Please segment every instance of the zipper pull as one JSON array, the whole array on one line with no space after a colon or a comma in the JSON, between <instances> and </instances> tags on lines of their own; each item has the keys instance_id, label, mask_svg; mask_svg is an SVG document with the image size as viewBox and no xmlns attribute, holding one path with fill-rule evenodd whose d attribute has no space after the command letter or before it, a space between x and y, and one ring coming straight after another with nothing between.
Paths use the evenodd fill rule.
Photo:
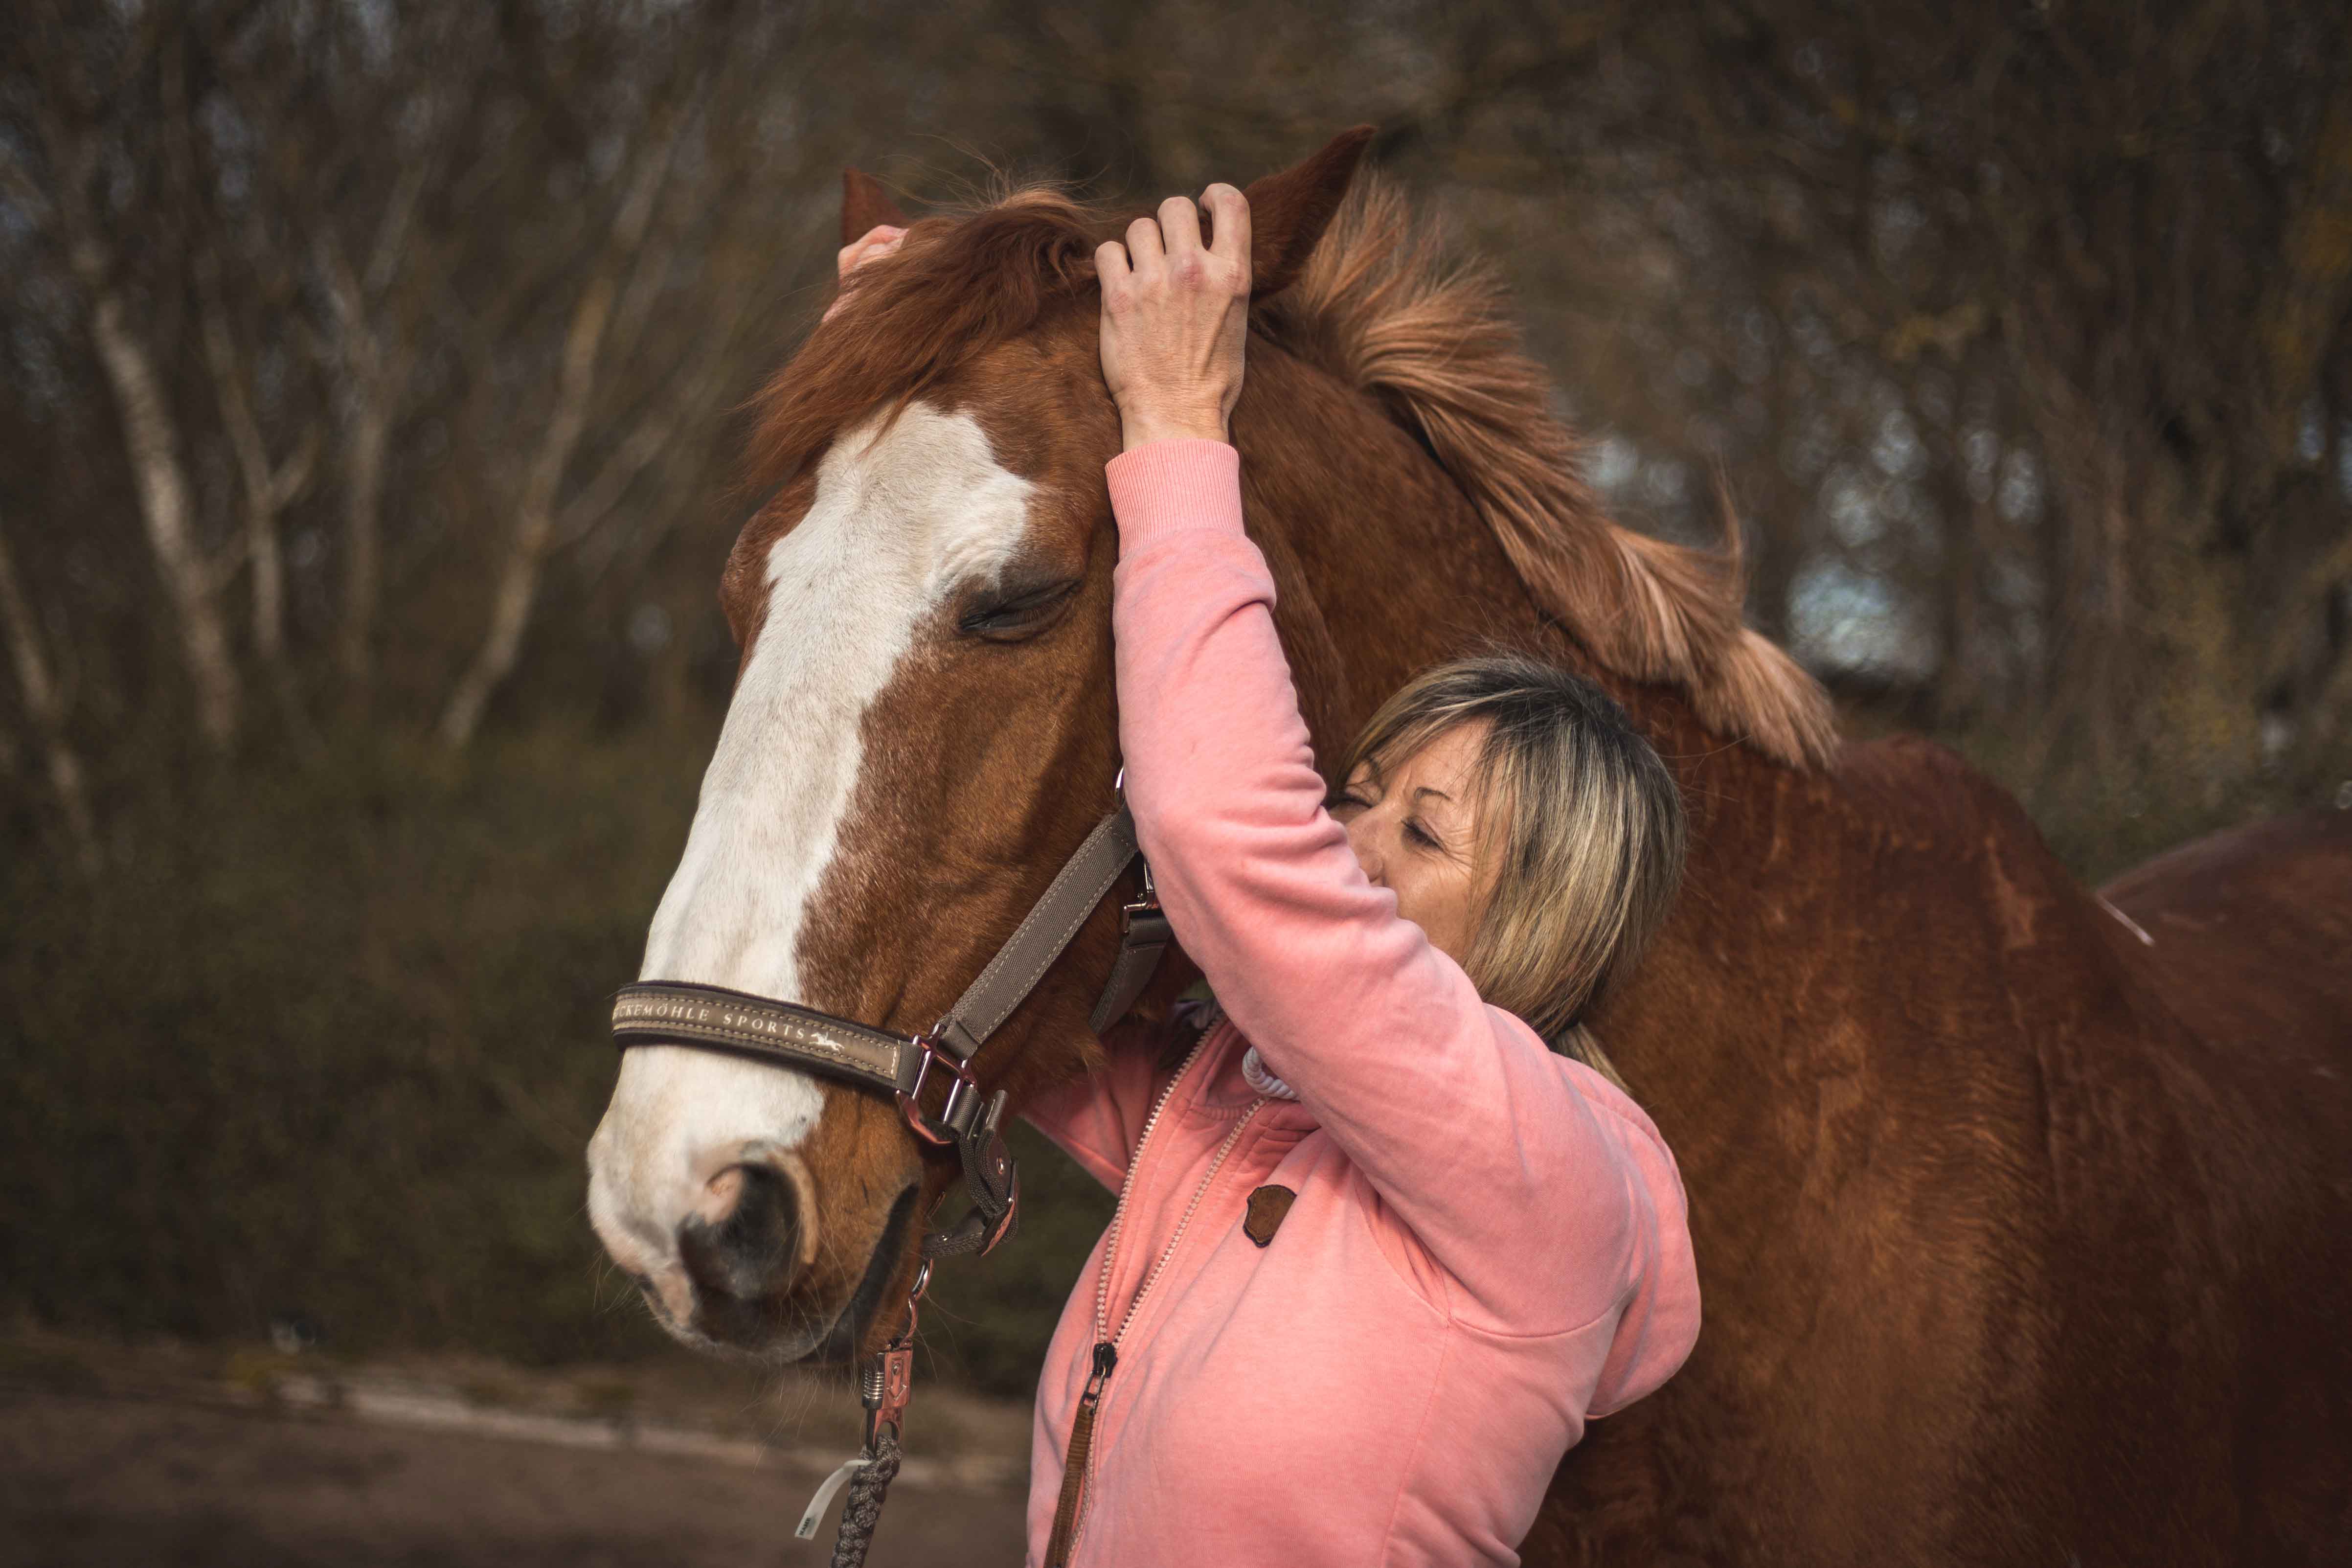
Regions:
<instances>
[{"instance_id":1,"label":"zipper pull","mask_svg":"<svg viewBox=\"0 0 2352 1568\"><path fill-rule=\"evenodd\" d=\"M1090 1407L1099 1400L1105 1384L1115 1369L1117 1359L1116 1347L1110 1341L1100 1341L1093 1346L1090 1375L1082 1391L1080 1404L1082 1407Z\"/></svg>"},{"instance_id":2,"label":"zipper pull","mask_svg":"<svg viewBox=\"0 0 2352 1568\"><path fill-rule=\"evenodd\" d=\"M1117 1366L1117 1350L1111 1342L1100 1341L1093 1348L1092 1370L1073 1420L1065 1457L1065 1470L1045 1560L1045 1568L1066 1568L1074 1543L1087 1479L1094 1423L1103 1386Z\"/></svg>"}]
</instances>

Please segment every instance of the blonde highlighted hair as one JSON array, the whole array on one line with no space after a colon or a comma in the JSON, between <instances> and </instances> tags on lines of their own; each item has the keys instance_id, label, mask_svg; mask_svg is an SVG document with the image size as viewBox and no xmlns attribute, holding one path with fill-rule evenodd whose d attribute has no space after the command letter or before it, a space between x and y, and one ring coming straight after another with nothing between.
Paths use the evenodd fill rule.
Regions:
<instances>
[{"instance_id":1,"label":"blonde highlighted hair","mask_svg":"<svg viewBox=\"0 0 2352 1568\"><path fill-rule=\"evenodd\" d=\"M1580 676L1533 658L1507 654L1460 659L1425 670L1388 700L1368 723L1349 756L1343 780L1365 766L1381 773L1441 734L1468 723L1486 726L1475 766L1477 873L1487 890L1463 964L1484 1000L1523 1018L1556 1049L1585 1062L1623 1088L1623 1081L1581 1020L1614 982L1630 971L1672 905L1682 868L1686 831L1680 793L1669 769L1615 700Z\"/></svg>"}]
</instances>

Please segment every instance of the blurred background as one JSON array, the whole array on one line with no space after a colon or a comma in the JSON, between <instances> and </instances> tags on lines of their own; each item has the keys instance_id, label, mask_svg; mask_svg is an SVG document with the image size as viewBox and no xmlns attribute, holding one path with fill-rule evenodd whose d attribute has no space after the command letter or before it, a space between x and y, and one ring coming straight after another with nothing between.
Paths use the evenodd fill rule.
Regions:
<instances>
[{"instance_id":1,"label":"blurred background","mask_svg":"<svg viewBox=\"0 0 2352 1568\"><path fill-rule=\"evenodd\" d=\"M602 1264L583 1216L583 1150L613 1077L601 1001L635 970L646 924L679 849L735 664L714 587L739 517L740 408L829 297L843 164L877 172L916 213L982 195L1005 172L1135 201L1259 175L1370 120L1376 163L1507 279L1606 494L1635 526L1705 539L1718 474L1744 517L1752 615L1833 689L1853 735L1915 729L1953 744L2021 796L2063 857L2094 879L2208 829L2352 784L2352 39L2328 3L1524 3L788 4L254 0L16 5L0 31L0 1314L7 1387L98 1389L136 1359L148 1383L356 1407L350 1367L401 1367L466 1405L613 1420L692 1373ZM972 1397L971 1440L1012 1466L971 1484L1018 1500L1024 1400L1047 1331L1108 1201L1032 1142L1030 1224L988 1268L942 1271L926 1375ZM11 1453L16 1511L47 1519L57 1553L113 1504L27 1477L80 1449L63 1405ZM845 1388L762 1399L753 1374L712 1373L701 1397L772 1446L830 1419ZM759 1489L757 1542L782 1540L789 1488Z\"/></svg>"}]
</instances>

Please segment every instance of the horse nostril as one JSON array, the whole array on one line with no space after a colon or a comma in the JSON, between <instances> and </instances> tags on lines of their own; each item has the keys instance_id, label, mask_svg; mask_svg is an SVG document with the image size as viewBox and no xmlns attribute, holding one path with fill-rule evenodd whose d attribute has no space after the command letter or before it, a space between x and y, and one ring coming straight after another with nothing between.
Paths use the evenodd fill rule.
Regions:
<instances>
[{"instance_id":1,"label":"horse nostril","mask_svg":"<svg viewBox=\"0 0 2352 1568\"><path fill-rule=\"evenodd\" d=\"M751 1303L777 1294L789 1286L800 1262L802 1218L793 1185L782 1173L765 1164L735 1164L713 1177L700 1208L679 1226L680 1259L701 1290Z\"/></svg>"}]
</instances>

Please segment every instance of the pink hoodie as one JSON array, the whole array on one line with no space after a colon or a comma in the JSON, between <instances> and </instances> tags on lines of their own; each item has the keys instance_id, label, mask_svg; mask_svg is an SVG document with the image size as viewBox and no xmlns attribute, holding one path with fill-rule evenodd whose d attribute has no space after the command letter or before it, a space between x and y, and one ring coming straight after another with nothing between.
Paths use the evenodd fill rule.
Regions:
<instances>
[{"instance_id":1,"label":"pink hoodie","mask_svg":"<svg viewBox=\"0 0 2352 1568\"><path fill-rule=\"evenodd\" d=\"M1185 440L1139 447L1108 467L1121 542L1113 623L1128 795L1174 932L1227 1012L1177 1072L1157 1070L1150 1049L1115 1033L1108 1067L1034 1106L1029 1118L1121 1198L1062 1318L1043 1370L1034 1438L1028 1560L1044 1562L1064 1478L1064 1455L1104 1338L1116 1354L1099 1391L1073 1563L1108 1565L1514 1563L1555 1468L1586 1422L1657 1389L1685 1360L1699 1328L1699 1298L1678 1170L1648 1116L1591 1070L1551 1052L1520 1019L1482 1004L1466 975L1363 876L1326 800L1272 618L1274 583L1242 525L1236 451L1221 443ZM1249 1043L1297 1100L1262 1097L1244 1078Z\"/></svg>"}]
</instances>

